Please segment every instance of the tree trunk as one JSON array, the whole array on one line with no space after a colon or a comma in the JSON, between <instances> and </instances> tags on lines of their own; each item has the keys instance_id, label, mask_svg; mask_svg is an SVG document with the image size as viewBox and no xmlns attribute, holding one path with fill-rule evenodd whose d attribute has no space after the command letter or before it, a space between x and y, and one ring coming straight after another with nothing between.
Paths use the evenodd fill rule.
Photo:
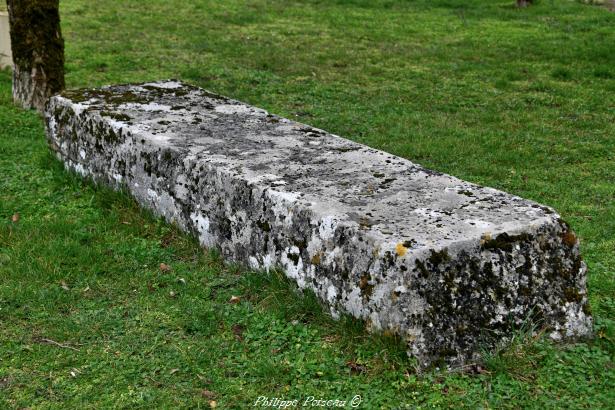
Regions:
<instances>
[{"instance_id":1,"label":"tree trunk","mask_svg":"<svg viewBox=\"0 0 615 410\"><path fill-rule=\"evenodd\" d=\"M7 0L9 16L11 43L14 67L13 74L13 98L16 103L26 108L35 108L41 113L48 98L64 89L65 85L64 74L64 43L60 32L59 0Z\"/></svg>"}]
</instances>

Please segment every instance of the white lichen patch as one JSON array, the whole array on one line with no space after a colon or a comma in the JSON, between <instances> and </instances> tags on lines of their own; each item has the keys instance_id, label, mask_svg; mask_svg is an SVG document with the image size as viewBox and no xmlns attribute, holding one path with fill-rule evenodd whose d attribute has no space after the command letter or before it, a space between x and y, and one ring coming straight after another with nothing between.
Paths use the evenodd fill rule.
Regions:
<instances>
[{"instance_id":1,"label":"white lichen patch","mask_svg":"<svg viewBox=\"0 0 615 410\"><path fill-rule=\"evenodd\" d=\"M219 113L231 115L234 114L252 114L252 115L256 114L260 116L268 114L267 111L242 104L222 104L215 107L214 111Z\"/></svg>"},{"instance_id":2,"label":"white lichen patch","mask_svg":"<svg viewBox=\"0 0 615 410\"><path fill-rule=\"evenodd\" d=\"M193 225L196 229L198 237L200 244L207 247L211 247L215 245L215 238L210 232L210 221L208 217L204 216L201 212L197 210L190 215Z\"/></svg>"},{"instance_id":3,"label":"white lichen patch","mask_svg":"<svg viewBox=\"0 0 615 410\"><path fill-rule=\"evenodd\" d=\"M164 89L172 89L170 90L183 88L183 83L176 81L166 81L164 82L146 83L140 88L144 88L146 86Z\"/></svg>"}]
</instances>

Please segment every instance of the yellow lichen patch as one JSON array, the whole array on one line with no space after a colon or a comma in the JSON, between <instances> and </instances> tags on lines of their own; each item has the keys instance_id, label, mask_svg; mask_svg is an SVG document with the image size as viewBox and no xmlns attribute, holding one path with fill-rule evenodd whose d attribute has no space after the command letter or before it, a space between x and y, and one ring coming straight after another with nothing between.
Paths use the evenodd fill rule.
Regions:
<instances>
[{"instance_id":1,"label":"yellow lichen patch","mask_svg":"<svg viewBox=\"0 0 615 410\"><path fill-rule=\"evenodd\" d=\"M404 244L400 242L400 243L397 244L395 249L398 256L402 257L407 253L408 249L408 248L404 246Z\"/></svg>"},{"instance_id":2,"label":"yellow lichen patch","mask_svg":"<svg viewBox=\"0 0 615 410\"><path fill-rule=\"evenodd\" d=\"M492 237L490 232L485 232L482 236L480 241L480 245L482 245L488 241L489 241L493 238Z\"/></svg>"},{"instance_id":3,"label":"yellow lichen patch","mask_svg":"<svg viewBox=\"0 0 615 410\"><path fill-rule=\"evenodd\" d=\"M315 265L319 265L321 261L321 254L322 253L318 252L311 258L311 264Z\"/></svg>"}]
</instances>

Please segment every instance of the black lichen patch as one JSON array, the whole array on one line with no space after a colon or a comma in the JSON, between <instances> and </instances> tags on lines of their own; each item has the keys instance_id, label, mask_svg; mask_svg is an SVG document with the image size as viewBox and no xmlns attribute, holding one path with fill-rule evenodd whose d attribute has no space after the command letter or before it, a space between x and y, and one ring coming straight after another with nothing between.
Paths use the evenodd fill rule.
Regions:
<instances>
[{"instance_id":1,"label":"black lichen patch","mask_svg":"<svg viewBox=\"0 0 615 410\"><path fill-rule=\"evenodd\" d=\"M305 239L301 238L298 239L296 238L292 241L295 247L296 246L299 250L303 250L306 249L307 245L307 243Z\"/></svg>"},{"instance_id":2,"label":"black lichen patch","mask_svg":"<svg viewBox=\"0 0 615 410\"><path fill-rule=\"evenodd\" d=\"M530 234L510 235L504 232L504 233L499 234L496 238L485 241L482 245L481 248L485 250L501 250L507 252L511 252L515 243L527 241L531 239Z\"/></svg>"},{"instance_id":3,"label":"black lichen patch","mask_svg":"<svg viewBox=\"0 0 615 410\"><path fill-rule=\"evenodd\" d=\"M118 121L122 121L126 122L131 120L131 118L129 115L122 113L107 111L102 110L100 113L101 116L108 117L114 119Z\"/></svg>"},{"instance_id":4,"label":"black lichen patch","mask_svg":"<svg viewBox=\"0 0 615 410\"><path fill-rule=\"evenodd\" d=\"M565 299L566 301L575 303L579 303L581 302L583 298L581 294L577 288L573 287L568 287L564 289L564 293Z\"/></svg>"},{"instance_id":5,"label":"black lichen patch","mask_svg":"<svg viewBox=\"0 0 615 410\"><path fill-rule=\"evenodd\" d=\"M153 99L148 97L146 93L136 93L130 90L126 87L121 87L119 86L112 89L91 89L69 90L62 92L62 96L72 101L77 103L95 100L99 103L115 105L119 105L129 103L134 103L145 104L151 101Z\"/></svg>"},{"instance_id":6,"label":"black lichen patch","mask_svg":"<svg viewBox=\"0 0 615 410\"><path fill-rule=\"evenodd\" d=\"M269 232L271 231L271 227L269 223L270 222L260 220L255 224L263 231L265 232Z\"/></svg>"},{"instance_id":7,"label":"black lichen patch","mask_svg":"<svg viewBox=\"0 0 615 410\"><path fill-rule=\"evenodd\" d=\"M430 273L426 266L424 262L418 259L417 259L415 263L415 267L414 271L418 273L420 278L428 278L430 275Z\"/></svg>"},{"instance_id":8,"label":"black lichen patch","mask_svg":"<svg viewBox=\"0 0 615 410\"><path fill-rule=\"evenodd\" d=\"M430 257L428 259L432 266L436 267L443 263L447 262L451 259L450 258L446 249L444 249L440 251L436 251L432 249Z\"/></svg>"},{"instance_id":9,"label":"black lichen patch","mask_svg":"<svg viewBox=\"0 0 615 410\"><path fill-rule=\"evenodd\" d=\"M355 146L347 146L343 147L337 147L331 148L331 150L341 152L346 152L355 151L359 149L359 147Z\"/></svg>"},{"instance_id":10,"label":"black lichen patch","mask_svg":"<svg viewBox=\"0 0 615 410\"><path fill-rule=\"evenodd\" d=\"M471 197L472 196L474 196L474 193L468 190L461 190L457 192L459 193L457 194L459 194Z\"/></svg>"},{"instance_id":11,"label":"black lichen patch","mask_svg":"<svg viewBox=\"0 0 615 410\"><path fill-rule=\"evenodd\" d=\"M300 257L300 255L293 253L288 253L287 256L287 258L293 262L295 266L298 265Z\"/></svg>"}]
</instances>

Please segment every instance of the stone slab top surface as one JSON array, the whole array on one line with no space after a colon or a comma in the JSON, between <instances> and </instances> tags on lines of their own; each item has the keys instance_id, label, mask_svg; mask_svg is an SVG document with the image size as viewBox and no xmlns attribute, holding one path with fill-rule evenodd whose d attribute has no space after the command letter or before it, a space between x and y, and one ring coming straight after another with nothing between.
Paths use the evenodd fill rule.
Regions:
<instances>
[{"instance_id":1,"label":"stone slab top surface","mask_svg":"<svg viewBox=\"0 0 615 410\"><path fill-rule=\"evenodd\" d=\"M119 86L64 95L75 104L73 108L101 116L116 129L137 136L156 146L181 151L253 183L266 186L290 202L303 204L324 217L357 224L385 246L401 253L444 248L452 249L467 241L479 241L503 232L512 235L555 221L559 217L552 209L504 192L466 182L454 177L427 169L410 161L348 140L316 128L273 115L266 111L170 79L164 82Z\"/></svg>"}]
</instances>

